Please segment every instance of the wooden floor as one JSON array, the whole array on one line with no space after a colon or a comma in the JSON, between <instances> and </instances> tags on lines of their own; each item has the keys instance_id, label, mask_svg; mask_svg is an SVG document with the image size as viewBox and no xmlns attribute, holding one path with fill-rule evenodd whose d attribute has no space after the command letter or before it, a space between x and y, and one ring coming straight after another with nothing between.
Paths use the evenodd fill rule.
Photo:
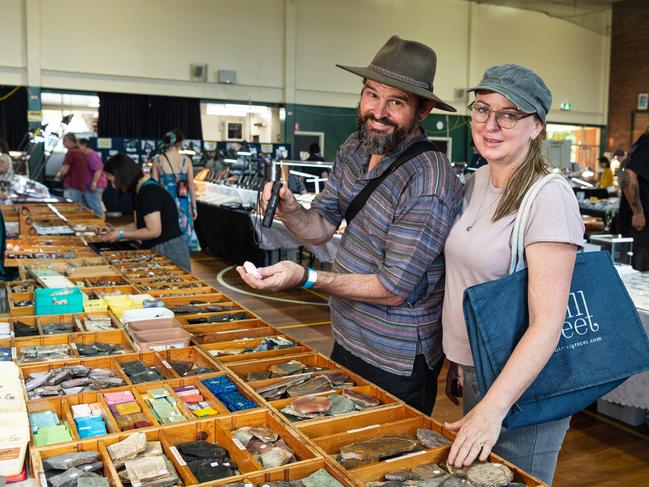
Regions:
<instances>
[{"instance_id":1,"label":"wooden floor","mask_svg":"<svg viewBox=\"0 0 649 487\"><path fill-rule=\"evenodd\" d=\"M649 487L649 431L647 427L634 428L589 411L574 415L560 455L554 483L554 487L590 487L594 486L611 487ZM321 353L328 355L331 349L330 318L325 296L306 290L294 290L277 293L264 293L248 288L239 277L231 264L203 252L192 256L192 272L198 277L208 282L251 309L268 322ZM438 421L454 420L460 417L460 408L452 404L443 394L445 370L440 376L438 399L432 415Z\"/></svg>"}]
</instances>

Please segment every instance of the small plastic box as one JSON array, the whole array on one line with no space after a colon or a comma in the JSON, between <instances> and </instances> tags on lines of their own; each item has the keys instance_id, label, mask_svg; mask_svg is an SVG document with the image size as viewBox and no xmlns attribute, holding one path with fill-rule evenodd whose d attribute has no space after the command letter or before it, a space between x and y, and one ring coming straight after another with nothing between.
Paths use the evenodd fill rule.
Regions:
<instances>
[{"instance_id":1,"label":"small plastic box","mask_svg":"<svg viewBox=\"0 0 649 487\"><path fill-rule=\"evenodd\" d=\"M157 319L141 320L126 323L125 327L130 333L145 332L156 330L165 331L166 329L175 328L182 329L181 323L174 318L166 318L162 319Z\"/></svg>"},{"instance_id":2,"label":"small plastic box","mask_svg":"<svg viewBox=\"0 0 649 487\"><path fill-rule=\"evenodd\" d=\"M190 333L181 328L170 327L165 329L156 329L148 331L133 332L132 337L136 345L142 352L147 351L161 351L176 348L181 348L188 347L190 342L191 337Z\"/></svg>"},{"instance_id":3,"label":"small plastic box","mask_svg":"<svg viewBox=\"0 0 649 487\"><path fill-rule=\"evenodd\" d=\"M83 295L80 289L75 286L70 288L55 288L51 289L41 288L35 290L35 311L36 315L66 314L83 312Z\"/></svg>"},{"instance_id":4,"label":"small plastic box","mask_svg":"<svg viewBox=\"0 0 649 487\"><path fill-rule=\"evenodd\" d=\"M95 299L89 300L84 301L84 312L103 312L107 311L108 307L108 303L103 299Z\"/></svg>"}]
</instances>

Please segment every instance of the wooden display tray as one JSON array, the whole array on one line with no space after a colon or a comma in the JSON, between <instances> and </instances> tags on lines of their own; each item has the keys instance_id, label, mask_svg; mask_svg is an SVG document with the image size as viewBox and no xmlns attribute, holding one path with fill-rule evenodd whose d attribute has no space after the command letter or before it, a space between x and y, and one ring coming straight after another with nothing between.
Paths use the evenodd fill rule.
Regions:
<instances>
[{"instance_id":1,"label":"wooden display tray","mask_svg":"<svg viewBox=\"0 0 649 487\"><path fill-rule=\"evenodd\" d=\"M55 363L68 360L91 358L96 357L85 357L79 355L76 344L91 344L97 342L113 344L117 344L122 347L123 352L111 355L131 354L135 352L135 347L126 333L122 330L115 329L106 331L94 332L85 332L69 334L63 334L45 335L37 337L27 338L17 341L14 340L15 356L15 360L18 365L31 365L45 363ZM38 362L22 362L20 359L20 350L25 347L36 346L45 346L48 345L69 345L70 349L70 357L66 359L40 361ZM99 357L112 356L110 355L101 355Z\"/></svg>"},{"instance_id":2,"label":"wooden display tray","mask_svg":"<svg viewBox=\"0 0 649 487\"><path fill-rule=\"evenodd\" d=\"M281 336L292 341L295 346L291 347L266 351L246 353L235 355L231 355L217 356L210 354L210 350L220 350L228 348L242 348L255 347L261 343L261 338L224 342L204 344L199 346L209 354L216 361L223 364L231 362L236 362L280 356L291 355L298 353L310 351L310 349L294 339L286 335L278 334Z\"/></svg>"},{"instance_id":3,"label":"wooden display tray","mask_svg":"<svg viewBox=\"0 0 649 487\"><path fill-rule=\"evenodd\" d=\"M231 375L220 372L201 376L172 379L163 382L159 381L125 386L97 391L90 390L76 395L60 396L27 401L27 407L28 413L49 410L54 411L62 421L66 422L73 435L73 441L80 440L74 421L70 406L85 403L98 403L101 408L103 417L107 427L108 434L99 436L94 438L103 438L112 434L126 432L121 430L114 415L110 409L104 398L105 393L120 392L128 391L132 393L141 410L152 425L141 430L172 426L185 423L210 420L216 418L223 418L233 415L249 414L254 411L261 411L260 407L239 411L231 411L215 396L207 388L201 381L212 377L225 376L236 384L243 396L252 401L257 402ZM164 388L175 401L185 420L177 423L160 423L144 398L148 390ZM205 400L219 414L209 417L199 418L186 406L184 402L175 392L173 388L188 385L193 385L198 389ZM30 441L30 448L46 448L33 446L33 435Z\"/></svg>"},{"instance_id":4,"label":"wooden display tray","mask_svg":"<svg viewBox=\"0 0 649 487\"><path fill-rule=\"evenodd\" d=\"M276 336L282 334L275 328L270 326L264 322L257 320L251 322L231 322L240 325L234 329L226 330L219 328L219 324L209 325L193 325L207 327L208 333L199 333L195 328L191 330L193 337L193 342L199 345L206 345L224 342L232 342L237 340L259 338L270 336Z\"/></svg>"},{"instance_id":5,"label":"wooden display tray","mask_svg":"<svg viewBox=\"0 0 649 487\"><path fill-rule=\"evenodd\" d=\"M373 427L361 427L343 432L339 432L317 437L312 440L321 453L329 457L331 462L335 462L334 455L338 453L341 447L353 443L383 436L400 435L407 435L416 436L416 429L421 428L430 429L445 434L450 440L454 437L453 433L443 430L440 424L429 417L417 413L417 416L389 422ZM369 465L345 470L358 486L364 486L366 482L383 480L385 473L411 468L415 466L433 463L444 465L451 446L444 446L437 448L416 452L396 458L385 460ZM530 486L540 486L544 484L508 462L492 453L488 461L506 464L515 474L514 480ZM395 414L393 410L385 408L381 412L390 411L390 414ZM335 466L339 469L345 469L336 462ZM372 418L365 418L365 422L372 421ZM304 434L305 428L299 428Z\"/></svg>"},{"instance_id":6,"label":"wooden display tray","mask_svg":"<svg viewBox=\"0 0 649 487\"><path fill-rule=\"evenodd\" d=\"M315 439L345 433L352 433L356 431L375 429L384 424L389 423L393 423L412 418L423 417L423 414L411 407L398 402L387 405L382 408L374 408L361 411L351 416L339 417L328 417L301 422L293 423L300 433L309 439Z\"/></svg>"},{"instance_id":7,"label":"wooden display tray","mask_svg":"<svg viewBox=\"0 0 649 487\"><path fill-rule=\"evenodd\" d=\"M118 275L114 276L100 276L88 278L83 279L84 284L89 288L102 288L108 286L101 286L101 281L110 280L116 282L116 286L127 285L132 284L123 277L124 276Z\"/></svg>"},{"instance_id":8,"label":"wooden display tray","mask_svg":"<svg viewBox=\"0 0 649 487\"><path fill-rule=\"evenodd\" d=\"M109 369L114 372L115 376L124 380L124 385L114 388L102 389L105 390L116 390L124 387L133 385L119 365L114 356L105 356L107 357L87 358L62 361L54 363L48 362L32 365L23 365L19 366L21 378L26 382L31 373L44 372L68 366L82 365L91 368L104 368ZM59 396L68 398L73 397L82 396L89 391L85 391L79 394L74 394ZM48 398L41 398L37 399L30 399L28 403L47 400ZM138 359L138 354L130 354L126 356L133 359Z\"/></svg>"},{"instance_id":9,"label":"wooden display tray","mask_svg":"<svg viewBox=\"0 0 649 487\"><path fill-rule=\"evenodd\" d=\"M41 327L49 323L68 321L74 321L76 324L76 331L73 333L96 333L96 331L90 331L86 330L83 324L85 317L106 317L110 318L114 329L122 328L118 319L109 311L97 311L93 312L89 312L69 314L16 317L5 320L12 324L19 321L27 325L35 327L38 331L39 335L45 337L67 335L69 334L57 334L51 335L43 334ZM16 337L13 339L16 343L36 338L36 336L28 337Z\"/></svg>"},{"instance_id":10,"label":"wooden display tray","mask_svg":"<svg viewBox=\"0 0 649 487\"><path fill-rule=\"evenodd\" d=\"M152 277L140 277L138 278L130 277L129 280L132 284L137 286L142 285L162 283L166 283L171 284L189 282L198 280L197 278L188 273L178 274L162 274Z\"/></svg>"},{"instance_id":11,"label":"wooden display tray","mask_svg":"<svg viewBox=\"0 0 649 487\"><path fill-rule=\"evenodd\" d=\"M13 293L7 294L7 299L9 306L9 312L10 316L14 317L23 316L33 316L35 313L35 299L34 292L25 292L23 293ZM20 301L25 301L28 300L32 302L32 305L22 306L15 306Z\"/></svg>"},{"instance_id":12,"label":"wooden display tray","mask_svg":"<svg viewBox=\"0 0 649 487\"><path fill-rule=\"evenodd\" d=\"M148 270L134 271L130 268L120 266L120 271L127 279L136 278L149 278L149 272L153 272L157 275L167 276L170 275L178 275L183 276L187 274L186 270L176 267L170 268L166 270L154 269ZM111 264L115 266L119 266L119 264Z\"/></svg>"},{"instance_id":13,"label":"wooden display tray","mask_svg":"<svg viewBox=\"0 0 649 487\"><path fill-rule=\"evenodd\" d=\"M13 251L5 253L4 264L7 267L15 267L24 263L29 263L65 262L74 261L80 259L91 258L97 254L90 250L80 250L77 248L67 250L51 249L53 250L40 249L37 251L26 250L28 251ZM62 256L58 258L39 258L33 257L19 258L19 256L24 256L33 255L37 253L46 255L57 254L63 254L67 252L75 252L75 257L71 258L66 258Z\"/></svg>"},{"instance_id":14,"label":"wooden display tray","mask_svg":"<svg viewBox=\"0 0 649 487\"><path fill-rule=\"evenodd\" d=\"M367 482L383 480L386 473L402 470L406 470L420 465L433 464L445 466L447 457L450 450L450 445L436 449L428 450L381 462L373 465L362 467L347 471L348 475L355 481L357 486L364 486ZM519 468L495 454L490 454L488 461L507 465L514 474L514 482L522 483L529 487L539 487L546 486L546 484L526 473Z\"/></svg>"},{"instance_id":15,"label":"wooden display tray","mask_svg":"<svg viewBox=\"0 0 649 487\"><path fill-rule=\"evenodd\" d=\"M131 295L140 294L140 291L132 285L117 285L119 286L95 287L87 287L81 288L83 292L87 294L90 299L101 299L105 297L118 295L123 296Z\"/></svg>"},{"instance_id":16,"label":"wooden display tray","mask_svg":"<svg viewBox=\"0 0 649 487\"><path fill-rule=\"evenodd\" d=\"M213 289L212 293L203 295L198 297L192 296L176 296L168 297L164 299L166 307L170 309L175 306L181 306L190 304L192 302L198 302L220 306L230 306L235 308L235 310L248 310L227 296L214 290ZM184 316L188 316L186 315L177 315L177 317Z\"/></svg>"},{"instance_id":17,"label":"wooden display tray","mask_svg":"<svg viewBox=\"0 0 649 487\"><path fill-rule=\"evenodd\" d=\"M290 464L286 466L275 468L252 474L245 474L238 477L234 477L229 480L230 483L238 482L251 487L255 486L262 487L269 482L301 480L321 469L325 470L333 477L345 487L355 487L357 484L344 472L338 469L328 461L324 459L317 459L310 461L305 461L298 464ZM206 487L211 484L205 483L199 486Z\"/></svg>"},{"instance_id":18,"label":"wooden display tray","mask_svg":"<svg viewBox=\"0 0 649 487\"><path fill-rule=\"evenodd\" d=\"M367 384L368 382L360 376L344 368L340 365L320 353L309 350L307 352L259 360L244 361L224 364L225 368L238 376L243 381L254 386L255 381L249 382L244 379L250 373L267 371L270 366L282 364L294 360L298 361L309 367L323 367L332 370L341 370L348 375L358 384ZM285 376L284 378L291 376Z\"/></svg>"},{"instance_id":19,"label":"wooden display tray","mask_svg":"<svg viewBox=\"0 0 649 487\"><path fill-rule=\"evenodd\" d=\"M382 403L374 407L366 409L362 411L372 411L378 410L390 405L398 404L399 400L392 395L372 384L363 385L346 388L349 390L365 394L379 399ZM339 415L320 418L301 420L303 421L290 421L280 410L301 396L292 397L268 402L268 405L276 411L280 415L293 424L308 424L318 421L335 420L353 417L361 412L361 411L355 411ZM338 395L342 393L342 390L331 390L320 393L310 395L312 396L322 396L327 397L333 395ZM271 379L271 381L277 381L277 379Z\"/></svg>"},{"instance_id":20,"label":"wooden display tray","mask_svg":"<svg viewBox=\"0 0 649 487\"><path fill-rule=\"evenodd\" d=\"M153 282L148 282L144 283L140 282L136 285L144 292L167 290L192 290L194 289L209 286L201 280L194 278L189 280L185 280L180 282L165 282L161 280L156 280Z\"/></svg>"},{"instance_id":21,"label":"wooden display tray","mask_svg":"<svg viewBox=\"0 0 649 487\"><path fill-rule=\"evenodd\" d=\"M157 352L163 361L169 364L169 367L173 368L172 365L175 362L192 362L199 367L211 368L215 373L226 370L208 354L197 347L187 347L185 348L178 348Z\"/></svg>"},{"instance_id":22,"label":"wooden display tray","mask_svg":"<svg viewBox=\"0 0 649 487\"><path fill-rule=\"evenodd\" d=\"M255 328L261 326L266 326L267 324L258 319L257 316L246 310L235 310L183 315L177 315L176 318L186 330L193 333L204 334L215 331L219 331L243 328ZM190 324L189 321L196 319L235 315L244 312L244 317L238 320L219 322Z\"/></svg>"},{"instance_id":23,"label":"wooden display tray","mask_svg":"<svg viewBox=\"0 0 649 487\"><path fill-rule=\"evenodd\" d=\"M149 294L155 297L163 298L174 297L196 297L198 298L207 295L213 294L217 292L215 288L206 285L202 287L183 289L166 289L146 291Z\"/></svg>"},{"instance_id":24,"label":"wooden display tray","mask_svg":"<svg viewBox=\"0 0 649 487\"><path fill-rule=\"evenodd\" d=\"M249 478L259 480L267 477L272 479L301 478L321 468L327 468L335 477L345 478L331 466L326 464L314 450L301 443L300 438L267 413L262 411L245 414L237 418L220 418L192 423L182 423L162 426L155 429L142 429L137 431L121 432L71 443L45 446L31 452L32 469L40 487L47 487L42 460L51 456L78 451L97 451L104 464L104 474L112 485L119 487L123 485L107 450L108 445L116 443L137 432L145 433L148 441L160 441L166 456L173 464L183 484L187 486L202 485L219 485ZM201 440L217 443L228 450L231 459L237 463L242 475L221 479L203 484L199 484L174 447L179 443ZM245 449L241 450L232 437L231 431L241 426L267 426L278 432L287 445L295 451L297 461L286 466L265 470ZM354 485L345 479L345 486Z\"/></svg>"}]
</instances>

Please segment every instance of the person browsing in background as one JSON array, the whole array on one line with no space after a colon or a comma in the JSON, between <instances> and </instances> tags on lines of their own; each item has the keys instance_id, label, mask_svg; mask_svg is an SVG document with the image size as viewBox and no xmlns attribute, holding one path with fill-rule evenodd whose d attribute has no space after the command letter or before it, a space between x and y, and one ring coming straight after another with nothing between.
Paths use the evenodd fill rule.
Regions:
<instances>
[{"instance_id":1,"label":"person browsing in background","mask_svg":"<svg viewBox=\"0 0 649 487\"><path fill-rule=\"evenodd\" d=\"M598 184L598 187L606 189L606 188L614 186L614 176L611 167L610 161L607 157L603 156L598 159L600 167L602 170Z\"/></svg>"},{"instance_id":2,"label":"person browsing in background","mask_svg":"<svg viewBox=\"0 0 649 487\"><path fill-rule=\"evenodd\" d=\"M634 239L632 264L633 268L639 271L649 271L649 228L646 223L649 216L649 126L644 133L636 140L623 163L619 177L622 194L618 216L618 228L620 233L625 236L629 236Z\"/></svg>"},{"instance_id":3,"label":"person browsing in background","mask_svg":"<svg viewBox=\"0 0 649 487\"><path fill-rule=\"evenodd\" d=\"M80 138L78 142L79 150L85 155L88 167L86 178L86 189L83 194L84 204L100 217L104 218L104 209L102 201L103 192L107 185L107 181L103 171L103 163L101 157L97 152L90 148L88 139Z\"/></svg>"},{"instance_id":4,"label":"person browsing in background","mask_svg":"<svg viewBox=\"0 0 649 487\"><path fill-rule=\"evenodd\" d=\"M68 199L76 203L84 205L84 192L87 188L87 177L88 167L85 155L79 150L77 138L73 133L66 133L63 138L63 145L67 150L63 163L56 175L57 180L63 180L64 194L64 198Z\"/></svg>"},{"instance_id":5,"label":"person browsing in background","mask_svg":"<svg viewBox=\"0 0 649 487\"><path fill-rule=\"evenodd\" d=\"M112 229L103 226L100 233L105 241L114 242L122 240L137 240L142 242L142 248L151 249L169 259L187 272L191 272L191 265L189 252L184 242L178 222L178 214L174 200L159 183L144 175L141 167L125 154L117 154L109 159L104 168L104 172L107 179L113 186L119 196L128 193L133 193L135 215L134 222L124 227Z\"/></svg>"},{"instance_id":6,"label":"person browsing in background","mask_svg":"<svg viewBox=\"0 0 649 487\"><path fill-rule=\"evenodd\" d=\"M178 208L179 223L185 243L191 252L196 252L201 250L195 231L193 222L197 218L196 197L192 161L188 156L179 153L184 139L183 133L178 128L164 134L162 138L165 148L164 153L154 159L152 176L154 180L159 181L175 200Z\"/></svg>"},{"instance_id":7,"label":"person browsing in background","mask_svg":"<svg viewBox=\"0 0 649 487\"><path fill-rule=\"evenodd\" d=\"M13 164L12 160L9 154L9 147L7 143L4 139L0 139L0 181L11 181L14 175Z\"/></svg>"},{"instance_id":8,"label":"person browsing in background","mask_svg":"<svg viewBox=\"0 0 649 487\"><path fill-rule=\"evenodd\" d=\"M487 165L479 168L467 186L463 213L451 230L444 249L446 257L446 279L442 321L444 353L451 362L447 379L447 395L455 404L463 391L463 418L444 426L457 433L447 461L457 467L469 465L476 460L485 461L491 450L549 484L552 480L560 449L571 418L520 428L505 429L501 427L506 414L547 363L558 343L565 317L576 252L583 244L584 229L575 194L559 182L551 182L544 186L533 203L524 239L525 253L529 278L528 287L529 326L491 388L482 396L479 389L473 358L478 351L471 349L463 312L463 294L468 287L508 276L511 255L510 240L516 215L523 198L530 187L549 172L542 150L547 111L551 108L551 93L539 76L527 68L518 65L506 64L487 69L479 85L468 90L475 93L475 101L470 105L472 138L478 151L487 160Z\"/></svg>"},{"instance_id":9,"label":"person browsing in background","mask_svg":"<svg viewBox=\"0 0 649 487\"><path fill-rule=\"evenodd\" d=\"M318 143L313 143L309 145L309 157L305 160L308 162L321 162L325 161L321 154L321 149ZM320 178L328 178L328 168L308 167L304 167L299 169L306 173L311 174ZM306 181L305 184L307 192L315 192L315 183L313 182ZM319 186L321 188L324 186L322 181Z\"/></svg>"},{"instance_id":10,"label":"person browsing in background","mask_svg":"<svg viewBox=\"0 0 649 487\"><path fill-rule=\"evenodd\" d=\"M329 241L345 218L347 226L340 243L331 272L314 271L287 260L259 270L263 279L256 279L241 267L236 269L251 287L269 290L300 287L311 288L330 294L332 333L335 340L331 359L371 381L426 414L430 414L434 406L438 376L443 362L441 346L441 310L444 282L443 246L452 223L461 206L462 187L446 156L431 146L421 125L433 108L456 111L432 93L437 61L435 52L424 44L392 36L367 67L338 66L364 79L358 110L357 129L338 150L327 184L306 211L286 187L281 188L277 214L292 232L303 241L319 244ZM373 191L352 220L345 213L369 181L383 176L384 180ZM271 187L268 183L262 194L261 213L269 200ZM401 165L392 167L398 159Z\"/></svg>"}]
</instances>

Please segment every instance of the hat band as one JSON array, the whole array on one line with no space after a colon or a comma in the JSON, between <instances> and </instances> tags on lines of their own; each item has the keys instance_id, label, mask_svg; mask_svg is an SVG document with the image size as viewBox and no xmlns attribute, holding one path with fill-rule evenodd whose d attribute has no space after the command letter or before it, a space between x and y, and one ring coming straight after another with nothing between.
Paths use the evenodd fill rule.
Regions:
<instances>
[{"instance_id":1,"label":"hat band","mask_svg":"<svg viewBox=\"0 0 649 487\"><path fill-rule=\"evenodd\" d=\"M433 90L432 84L430 83L419 81L414 79L385 69L380 67L373 64L368 65L368 69L390 78L410 84L427 90L428 91L432 92Z\"/></svg>"}]
</instances>

